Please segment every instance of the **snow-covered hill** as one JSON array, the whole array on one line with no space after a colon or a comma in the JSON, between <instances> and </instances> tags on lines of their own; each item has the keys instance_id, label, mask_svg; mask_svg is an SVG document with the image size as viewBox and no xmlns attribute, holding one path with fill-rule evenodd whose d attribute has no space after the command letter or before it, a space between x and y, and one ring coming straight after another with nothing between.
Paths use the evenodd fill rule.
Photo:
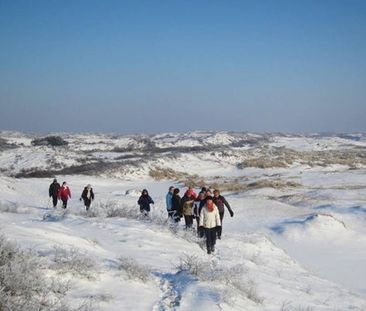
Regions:
<instances>
[{"instance_id":1,"label":"snow-covered hill","mask_svg":"<svg viewBox=\"0 0 366 311\"><path fill-rule=\"evenodd\" d=\"M37 136L12 132L0 132L0 216L1 232L5 238L18 244L22 250L31 248L44 278L60 284L44 302L46 310L76 309L95 310L366 310L365 262L366 256L366 135L297 135L214 132L172 133L153 135L56 134L69 143L64 146L33 146L32 142ZM203 184L223 190L235 213L233 219L226 213L223 225L223 239L217 242L215 255L206 255L203 241L192 231L185 231L182 223L175 227L166 220L165 195L170 184L183 189L188 182L198 188ZM66 180L71 187L72 197L66 214L49 206L48 187L54 176L60 181ZM141 219L136 204L139 192L146 187L155 201L151 220ZM84 185L92 183L96 196L90 212L85 212L79 198Z\"/></svg>"}]
</instances>

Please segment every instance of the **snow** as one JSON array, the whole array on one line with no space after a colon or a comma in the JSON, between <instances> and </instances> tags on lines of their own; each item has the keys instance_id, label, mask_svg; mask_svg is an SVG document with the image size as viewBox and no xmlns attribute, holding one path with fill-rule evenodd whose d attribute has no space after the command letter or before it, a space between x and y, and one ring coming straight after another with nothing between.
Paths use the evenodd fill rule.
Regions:
<instances>
[{"instance_id":1,"label":"snow","mask_svg":"<svg viewBox=\"0 0 366 311\"><path fill-rule=\"evenodd\" d=\"M65 138L70 144L67 150L48 147L32 147L29 143L33 138L20 133L2 132L1 137L18 144L18 148L0 151L0 215L1 233L24 248L33 248L40 257L52 262L56 248L75 250L96 262L89 278L69 273L57 273L50 268L45 268L45 274L72 281L65 299L76 307L89 297L93 297L93 310L330 310L366 310L366 269L364 264L366 257L366 168L352 169L337 165L322 167L291 166L287 168L253 168L237 169L234 161L240 161L240 154L228 159L209 152L181 153L173 157L161 156L137 163L135 168L127 173L122 170L113 174L102 173L91 176L81 175L56 175L60 182L67 181L73 194L65 214L59 207L53 211L48 198L48 187L53 178L12 178L9 173L35 167L50 168L49 158L55 159L65 167L75 164L86 156L85 152L92 151L92 156L114 161L116 153L112 151L115 147L140 146L141 136L119 136L92 134L68 134ZM172 180L155 181L148 174L150 168L156 166L215 179L226 177L252 181L277 178L298 182L300 186L292 188L262 188L223 193L235 212L233 219L226 212L223 222L223 238L217 242L215 255L206 255L204 242L197 237L193 231L186 231L182 223L175 227L166 220L165 195L170 185L185 188L179 182ZM231 152L230 143L246 138L261 139L261 135L194 132L181 134L168 133L151 136L158 146L195 146L203 141L208 144L224 146ZM269 143L300 150L310 150L327 146L336 149L343 148L345 141L358 147L365 143L362 133L356 141L340 137L284 136L271 134ZM145 187L155 201L150 220L140 218L136 201ZM147 269L148 277L145 281L130 275L128 270L120 268L120 258L130 258L140 270ZM90 183L97 197L87 214L79 197L85 185ZM107 217L105 210L113 206L125 210L123 217ZM185 260L200 268L197 273L180 269Z\"/></svg>"}]
</instances>

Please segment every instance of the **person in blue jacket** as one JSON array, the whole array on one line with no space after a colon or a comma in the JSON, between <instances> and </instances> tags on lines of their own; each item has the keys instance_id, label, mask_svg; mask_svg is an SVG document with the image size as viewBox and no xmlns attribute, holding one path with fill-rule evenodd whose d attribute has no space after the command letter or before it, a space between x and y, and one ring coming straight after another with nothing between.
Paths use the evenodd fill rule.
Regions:
<instances>
[{"instance_id":1,"label":"person in blue jacket","mask_svg":"<svg viewBox=\"0 0 366 311\"><path fill-rule=\"evenodd\" d=\"M173 186L170 186L167 194L166 195L166 208L168 213L168 217L171 218L173 218L174 211L172 209L172 200L173 196L174 188Z\"/></svg>"},{"instance_id":2,"label":"person in blue jacket","mask_svg":"<svg viewBox=\"0 0 366 311\"><path fill-rule=\"evenodd\" d=\"M150 204L154 204L154 202L150 196L149 195L147 190L145 188L137 202L140 207L140 212L147 216L148 214L149 216L150 208Z\"/></svg>"}]
</instances>

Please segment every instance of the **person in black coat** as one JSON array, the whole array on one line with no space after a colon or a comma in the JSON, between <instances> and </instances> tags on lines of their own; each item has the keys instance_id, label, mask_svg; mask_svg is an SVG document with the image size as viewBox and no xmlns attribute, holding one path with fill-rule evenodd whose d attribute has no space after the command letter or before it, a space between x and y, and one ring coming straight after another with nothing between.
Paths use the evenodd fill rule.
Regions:
<instances>
[{"instance_id":1,"label":"person in black coat","mask_svg":"<svg viewBox=\"0 0 366 311\"><path fill-rule=\"evenodd\" d=\"M49 197L53 199L53 207L55 208L57 207L58 197L58 193L60 189L60 185L55 178L49 187Z\"/></svg>"},{"instance_id":2,"label":"person in black coat","mask_svg":"<svg viewBox=\"0 0 366 311\"><path fill-rule=\"evenodd\" d=\"M140 212L146 215L148 215L150 211L150 204L154 204L154 202L150 196L149 195L147 190L145 188L137 202L140 207Z\"/></svg>"},{"instance_id":3,"label":"person in black coat","mask_svg":"<svg viewBox=\"0 0 366 311\"><path fill-rule=\"evenodd\" d=\"M80 200L84 200L84 204L86 208L86 210L89 210L91 203L94 199L94 195L93 190L90 184L88 184L84 189L81 196Z\"/></svg>"},{"instance_id":4,"label":"person in black coat","mask_svg":"<svg viewBox=\"0 0 366 311\"><path fill-rule=\"evenodd\" d=\"M226 206L229 212L231 217L235 216L234 215L234 213L231 208L231 207L225 198L221 195L219 190L214 190L214 195L213 200L214 204L218 207L221 223L221 225L218 230L217 233L218 240L219 239L221 239L222 229L222 222L224 217L225 207Z\"/></svg>"},{"instance_id":5,"label":"person in black coat","mask_svg":"<svg viewBox=\"0 0 366 311\"><path fill-rule=\"evenodd\" d=\"M182 201L180 196L179 195L179 189L177 188L175 188L173 193L172 202L172 211L174 211L173 217L174 221L175 222L179 222L181 217L182 217Z\"/></svg>"}]
</instances>

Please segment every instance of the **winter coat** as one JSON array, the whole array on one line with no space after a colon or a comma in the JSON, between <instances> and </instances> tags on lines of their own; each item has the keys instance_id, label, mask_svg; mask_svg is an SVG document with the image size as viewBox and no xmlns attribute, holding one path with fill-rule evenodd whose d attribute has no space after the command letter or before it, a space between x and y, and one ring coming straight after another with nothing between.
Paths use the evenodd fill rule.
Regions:
<instances>
[{"instance_id":1,"label":"winter coat","mask_svg":"<svg viewBox=\"0 0 366 311\"><path fill-rule=\"evenodd\" d=\"M195 202L194 200L192 212L193 216L197 217L198 218L200 214L202 208L204 204L201 207L201 202L204 200L200 201L202 200L196 200Z\"/></svg>"},{"instance_id":2,"label":"winter coat","mask_svg":"<svg viewBox=\"0 0 366 311\"><path fill-rule=\"evenodd\" d=\"M166 196L166 207L169 212L172 208L172 203L173 193L172 193L169 191Z\"/></svg>"},{"instance_id":3,"label":"winter coat","mask_svg":"<svg viewBox=\"0 0 366 311\"><path fill-rule=\"evenodd\" d=\"M71 193L70 188L66 185L67 186L63 186L59 189L58 196L60 198L62 199L60 200L67 201L69 197L70 199L71 197Z\"/></svg>"},{"instance_id":4,"label":"winter coat","mask_svg":"<svg viewBox=\"0 0 366 311\"><path fill-rule=\"evenodd\" d=\"M87 189L89 188L85 187L82 193L81 197L85 202L86 200L90 201L94 200L94 196L93 189L91 188Z\"/></svg>"},{"instance_id":5,"label":"winter coat","mask_svg":"<svg viewBox=\"0 0 366 311\"><path fill-rule=\"evenodd\" d=\"M229 204L225 198L221 195L217 196L219 197L213 197L213 201L218 208L220 214L223 214L225 210L225 205L229 211L230 214L232 214L232 210Z\"/></svg>"},{"instance_id":6,"label":"winter coat","mask_svg":"<svg viewBox=\"0 0 366 311\"><path fill-rule=\"evenodd\" d=\"M151 197L147 194L148 195L141 195L137 202L140 207L140 209L147 210L145 211L150 211L150 204L154 204L154 202Z\"/></svg>"},{"instance_id":7,"label":"winter coat","mask_svg":"<svg viewBox=\"0 0 366 311\"><path fill-rule=\"evenodd\" d=\"M188 216L192 216L192 209L194 201L193 199L187 199L189 200L185 200L183 204L182 209L183 215Z\"/></svg>"},{"instance_id":8,"label":"winter coat","mask_svg":"<svg viewBox=\"0 0 366 311\"><path fill-rule=\"evenodd\" d=\"M50 185L49 190L49 197L56 196L58 196L58 193L60 189L60 184L56 182L54 182Z\"/></svg>"},{"instance_id":9,"label":"winter coat","mask_svg":"<svg viewBox=\"0 0 366 311\"><path fill-rule=\"evenodd\" d=\"M205 205L202 209L200 213L200 219L199 224L200 228L202 226L205 228L214 228L220 226L221 226L221 224L219 212L217 207L215 204L213 211L209 212L207 206Z\"/></svg>"},{"instance_id":10,"label":"winter coat","mask_svg":"<svg viewBox=\"0 0 366 311\"><path fill-rule=\"evenodd\" d=\"M176 211L176 213L180 218L182 215L182 207L181 198L178 194L174 194L172 198L172 211Z\"/></svg>"}]
</instances>

